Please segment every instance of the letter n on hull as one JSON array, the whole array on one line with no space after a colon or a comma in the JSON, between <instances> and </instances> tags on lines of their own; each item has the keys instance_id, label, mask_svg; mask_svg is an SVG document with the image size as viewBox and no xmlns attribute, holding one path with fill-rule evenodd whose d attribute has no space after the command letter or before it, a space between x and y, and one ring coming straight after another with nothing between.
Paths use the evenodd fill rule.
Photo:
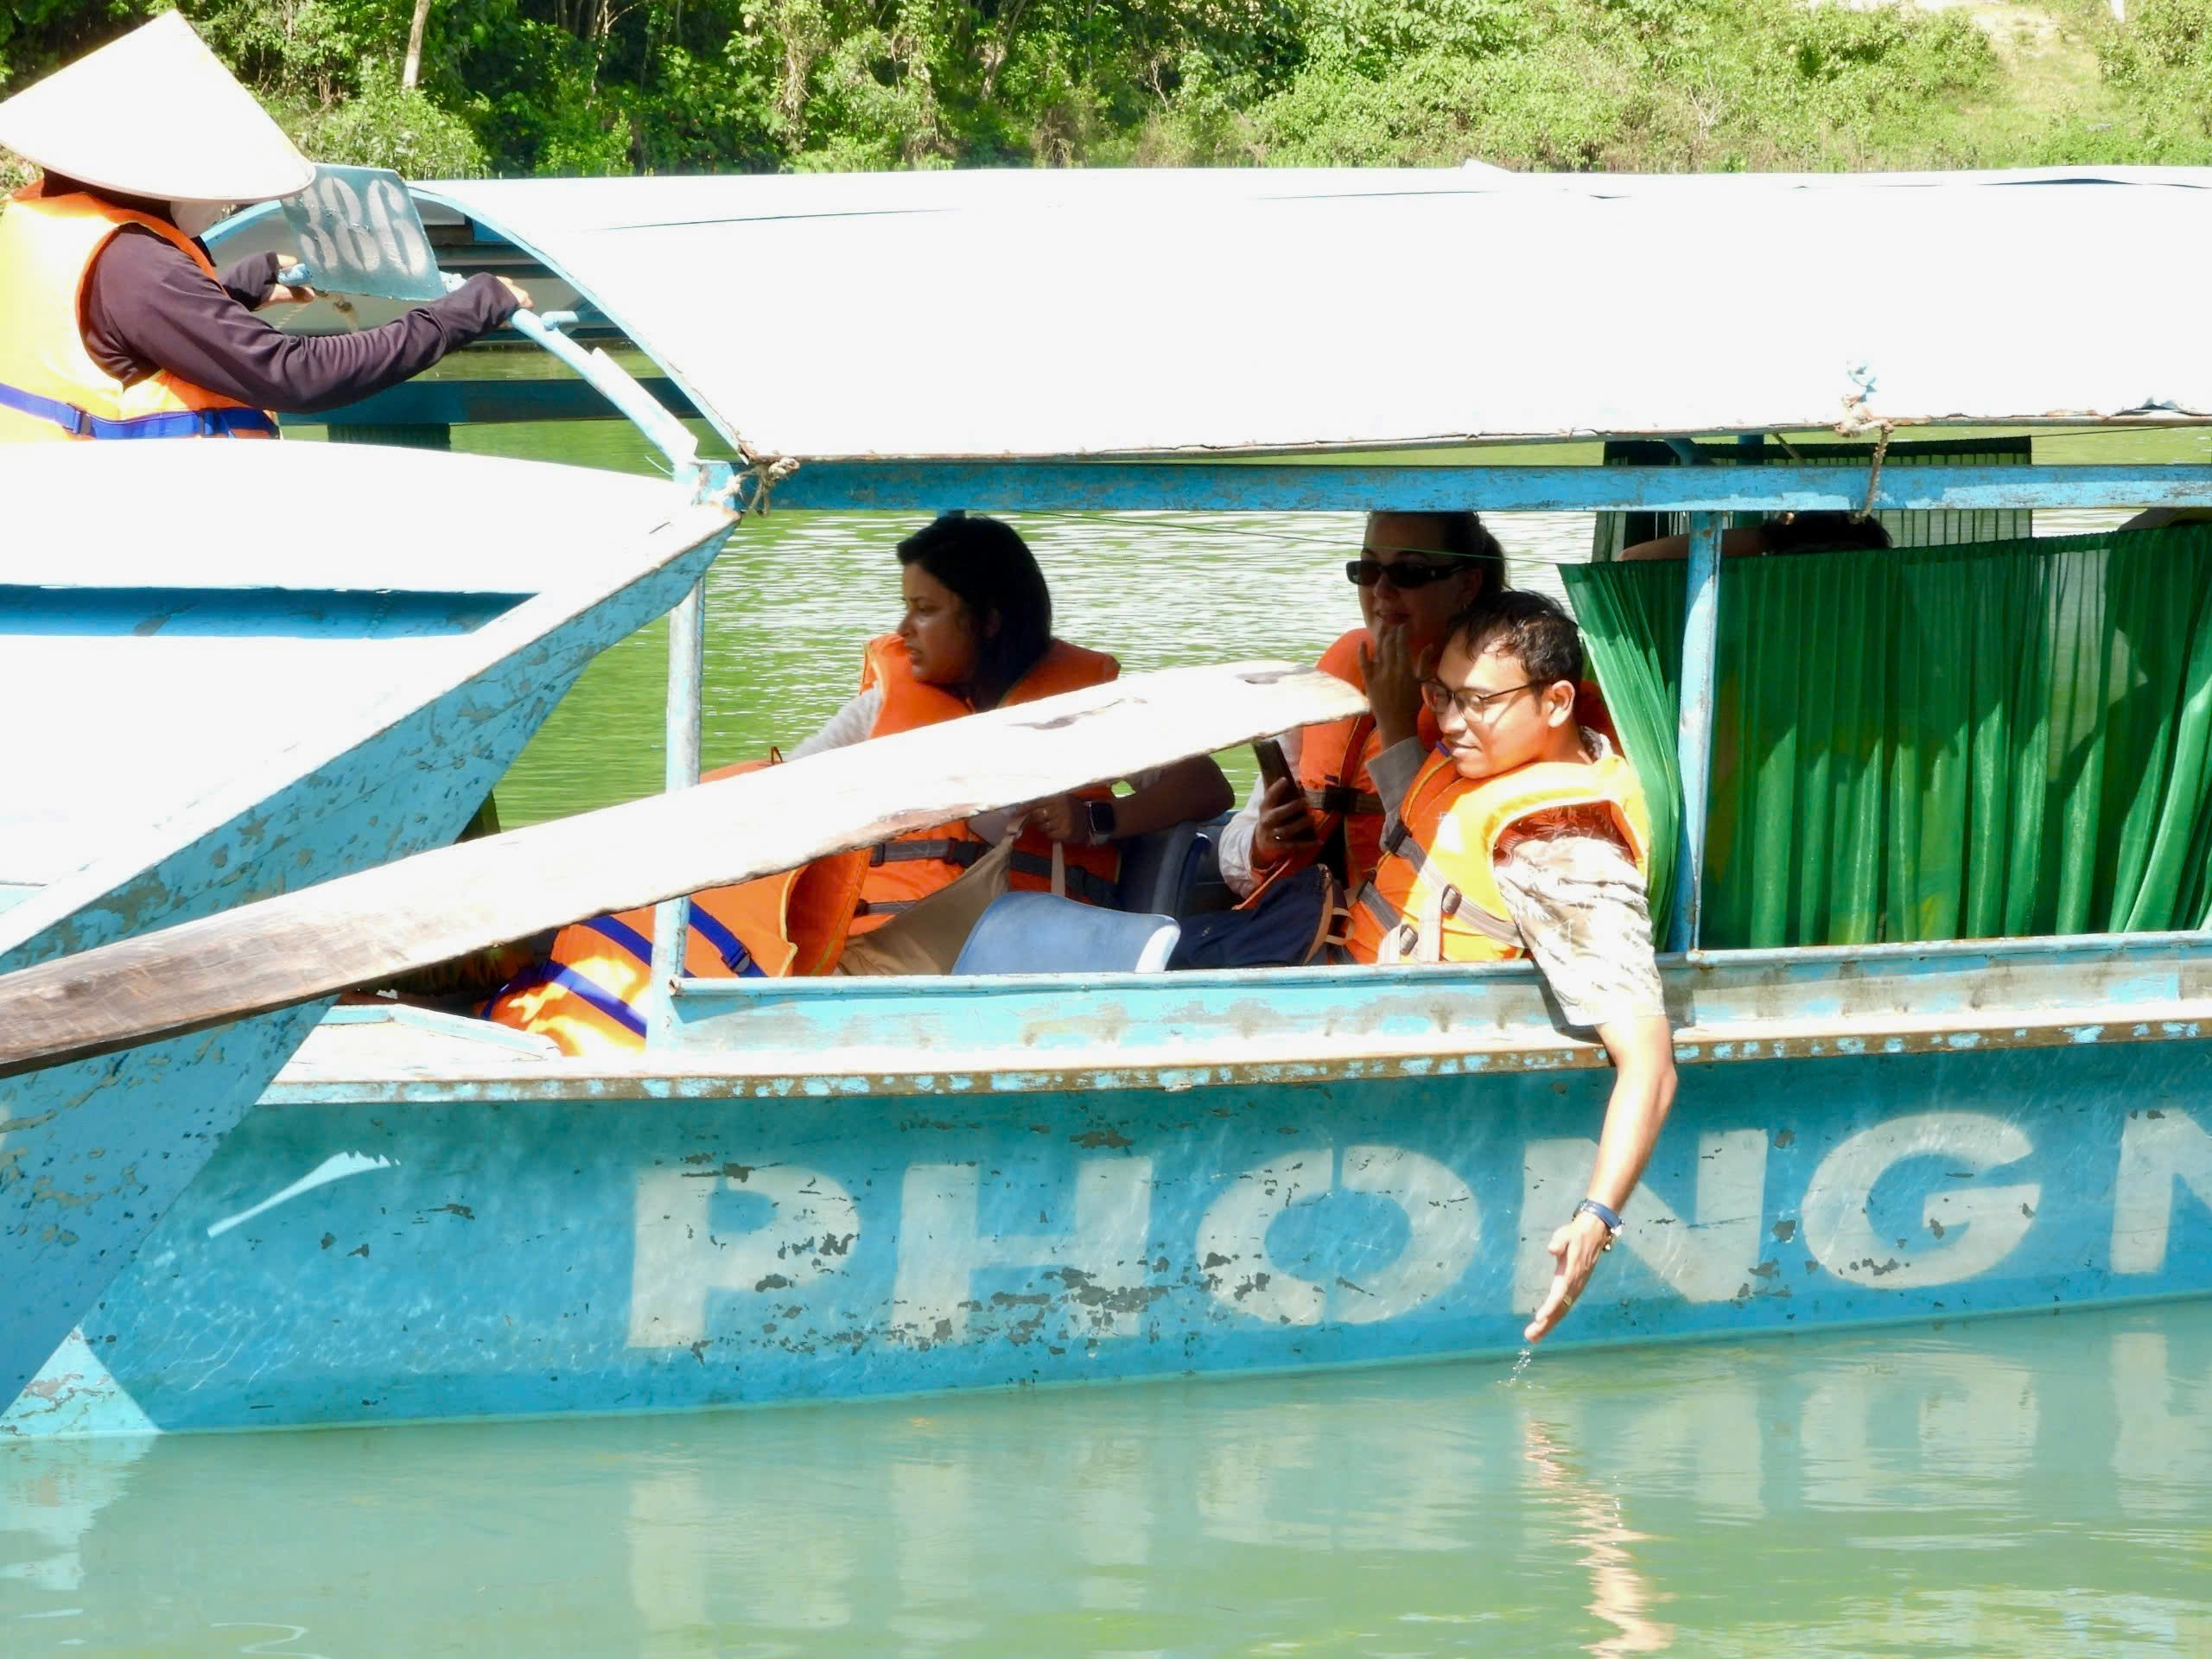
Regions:
<instances>
[{"instance_id":1,"label":"letter n on hull","mask_svg":"<svg viewBox=\"0 0 2212 1659\"><path fill-rule=\"evenodd\" d=\"M1707 1132L1699 1139L1694 1215L1686 1220L1646 1183L1632 1198L1620 1244L1675 1293L1691 1303L1722 1302L1750 1294L1759 1264L1767 1141L1762 1129ZM1526 1147L1520 1241L1516 1255L1515 1307L1533 1312L1547 1294L1555 1268L1548 1241L1581 1198L1598 1151L1593 1140L1562 1138L1531 1141Z\"/></svg>"},{"instance_id":2,"label":"letter n on hull","mask_svg":"<svg viewBox=\"0 0 2212 1659\"><path fill-rule=\"evenodd\" d=\"M2166 1264L2176 1185L2185 1186L2200 1203L2212 1206L2212 1135L2190 1116L2177 1110L2145 1109L2131 1114L2123 1125L2114 1198L2111 1252L2112 1270L2120 1275L2159 1273Z\"/></svg>"}]
</instances>

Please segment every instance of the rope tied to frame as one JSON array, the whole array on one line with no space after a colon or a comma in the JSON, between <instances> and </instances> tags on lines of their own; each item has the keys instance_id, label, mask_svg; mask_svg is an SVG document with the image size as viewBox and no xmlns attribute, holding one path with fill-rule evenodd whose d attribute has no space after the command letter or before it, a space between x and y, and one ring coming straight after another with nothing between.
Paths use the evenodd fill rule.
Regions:
<instances>
[{"instance_id":1,"label":"rope tied to frame","mask_svg":"<svg viewBox=\"0 0 2212 1659\"><path fill-rule=\"evenodd\" d=\"M1894 429L1891 423L1884 420L1879 424L1871 461L1866 494L1859 507L1849 513L1849 521L1854 524L1865 522L1873 515L1882 468L1888 444Z\"/></svg>"},{"instance_id":2,"label":"rope tied to frame","mask_svg":"<svg viewBox=\"0 0 2212 1659\"><path fill-rule=\"evenodd\" d=\"M731 499L734 510L742 516L766 516L771 510L772 487L798 470L800 463L797 458L779 455L764 456L741 442L739 448L745 465L731 483Z\"/></svg>"},{"instance_id":3,"label":"rope tied to frame","mask_svg":"<svg viewBox=\"0 0 2212 1659\"><path fill-rule=\"evenodd\" d=\"M1875 437L1866 493L1860 506L1848 514L1850 523L1862 523L1872 516L1884 461L1895 423L1873 412L1869 405L1877 384L1869 366L1859 363L1848 372L1858 389L1844 400L1844 413L1834 427L1838 435L1847 438L1862 437L1872 432Z\"/></svg>"}]
</instances>

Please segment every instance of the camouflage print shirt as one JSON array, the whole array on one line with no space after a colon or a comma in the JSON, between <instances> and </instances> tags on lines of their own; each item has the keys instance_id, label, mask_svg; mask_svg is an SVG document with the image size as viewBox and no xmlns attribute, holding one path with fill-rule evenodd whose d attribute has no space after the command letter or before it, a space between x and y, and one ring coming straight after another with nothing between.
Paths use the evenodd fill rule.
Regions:
<instances>
[{"instance_id":1,"label":"camouflage print shirt","mask_svg":"<svg viewBox=\"0 0 2212 1659\"><path fill-rule=\"evenodd\" d=\"M1531 959L1537 964L1570 1024L1587 1027L1664 1014L1644 879L1604 814L1569 810L1526 818L1501 848L1495 871L1498 889ZM1375 758L1370 774L1386 799L1403 799L1426 757L1418 741L1408 741ZM1595 760L1608 752L1605 737L1585 731L1585 746Z\"/></svg>"},{"instance_id":2,"label":"camouflage print shirt","mask_svg":"<svg viewBox=\"0 0 2212 1659\"><path fill-rule=\"evenodd\" d=\"M1532 958L1541 969L1570 1024L1589 1027L1665 1013L1656 968L1645 880L1619 842L1609 834L1590 832L1577 827L1554 835L1524 835L1498 861L1495 872L1499 891Z\"/></svg>"}]
</instances>

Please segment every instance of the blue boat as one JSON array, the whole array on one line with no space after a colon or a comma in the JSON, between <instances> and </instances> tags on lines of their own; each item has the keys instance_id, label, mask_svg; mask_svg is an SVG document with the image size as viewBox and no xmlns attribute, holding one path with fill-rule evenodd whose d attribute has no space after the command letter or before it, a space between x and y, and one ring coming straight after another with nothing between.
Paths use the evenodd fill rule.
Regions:
<instances>
[{"instance_id":1,"label":"blue boat","mask_svg":"<svg viewBox=\"0 0 2212 1659\"><path fill-rule=\"evenodd\" d=\"M2149 602L2091 722L2101 734L2128 694L2169 699L2158 747L2111 752L2113 786L2164 789L2151 852L2171 903L2104 909L2033 890L1942 906L1892 883L1872 919L1810 904L1754 914L1738 874L1758 848L1745 772L1787 745L1838 760L1837 798L1873 775L1850 731L1814 721L1847 686L1781 712L1753 703L1745 618L1789 617L1793 581L1983 594L2015 575L2046 654L2094 607L2212 556L2189 525L2026 543L2029 514L2056 508L2212 508L2203 461L2043 463L2033 435L2201 426L2212 419L2212 354L2183 341L2190 262L2147 269L2127 313L2054 332L2044 293L1992 280L1997 251L2033 244L2086 272L2113 246L2197 244L2212 227L2212 174L2125 171L1880 179L1529 180L1471 173L624 181L421 187L446 264L527 269L655 359L659 394L711 423L740 458L748 501L848 510L1585 510L1599 515L1592 564L1568 577L1630 753L1678 843L1663 889L1681 1094L1621 1243L1553 1344L1642 1343L2080 1306L2212 1290L2212 942L2202 899L2212 828L2193 772L2212 706L2210 582ZM1580 1193L1609 1083L1603 1051L1559 1022L1527 966L1155 975L1052 957L1046 944L1017 971L918 980L667 981L664 1027L636 1058L582 1060L466 1018L388 1005L327 1015L12 1411L0 1434L90 1433L663 1409L1510 1353L1550 1268L1543 1243ZM1622 247L1722 247L1750 223L1777 246L1849 226L1872 245L1914 249L1914 280L1828 304L1680 262L1622 304L1608 256ZM895 266L938 338L1033 340L976 383L886 373L854 308ZM473 381L396 392L347 418L418 429L588 411L553 382ZM1898 552L1723 563L1721 538L1739 517L1811 510L1884 515ZM1861 850L1899 861L1937 784L1891 755ZM671 778L696 776L696 679L672 664ZM663 272L743 269L747 329ZM1067 394L1069 363L1158 364L1163 346L1204 363L1164 384L1134 370ZM1021 253L1055 274L1035 295L975 283L972 261ZM1613 563L1620 543L1675 530L1689 548L1671 570ZM1186 836L1141 903L1188 902ZM1380 304L1370 248L1421 246L1436 257L1393 266ZM1572 466L1516 444L1590 440ZM1970 799L2028 801L2029 771ZM1895 671L1967 660L1942 640ZM1725 291L1731 315L1671 339Z\"/></svg>"},{"instance_id":2,"label":"blue boat","mask_svg":"<svg viewBox=\"0 0 2212 1659\"><path fill-rule=\"evenodd\" d=\"M7 748L10 795L0 809L0 969L21 968L270 896L453 840L591 656L677 602L698 580L732 521L722 509L673 503L670 486L576 468L329 445L160 443L25 447L0 454L0 486L10 503L10 543L0 560L0 693L16 713ZM327 1001L0 1081L0 1393L12 1395L37 1371L314 1025ZM224 504L225 512L146 514L146 502ZM524 570L507 551L518 537L546 553Z\"/></svg>"}]
</instances>

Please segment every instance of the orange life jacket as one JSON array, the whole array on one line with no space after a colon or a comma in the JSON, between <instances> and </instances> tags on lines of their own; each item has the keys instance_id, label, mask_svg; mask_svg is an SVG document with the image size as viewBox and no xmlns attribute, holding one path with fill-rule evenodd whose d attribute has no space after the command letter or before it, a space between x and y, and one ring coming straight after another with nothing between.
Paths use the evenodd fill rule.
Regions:
<instances>
[{"instance_id":1,"label":"orange life jacket","mask_svg":"<svg viewBox=\"0 0 2212 1659\"><path fill-rule=\"evenodd\" d=\"M1315 830L1314 847L1326 854L1332 836L1341 831L1345 892L1357 893L1372 876L1378 861L1387 807L1376 793L1366 768L1382 748L1370 713L1302 729L1297 773ZM1346 632L1319 658L1319 668L1365 692L1361 650L1371 645L1372 637L1363 626ZM1595 683L1582 682L1574 708L1580 722L1619 747L1618 734ZM1293 857L1268 868L1243 908L1255 906L1270 880L1306 862L1306 857ZM1424 748L1433 750L1441 737L1433 715L1424 705L1418 715L1417 734Z\"/></svg>"},{"instance_id":2,"label":"orange life jacket","mask_svg":"<svg viewBox=\"0 0 2212 1659\"><path fill-rule=\"evenodd\" d=\"M861 901L850 931L861 934L954 880L989 849L963 820L912 832L874 847L861 889ZM884 704L868 735L880 737L959 718L976 711L967 700L915 677L906 645L893 633L868 643L861 689L881 688ZM1037 664L1003 696L1000 707L1027 702L1113 680L1119 673L1116 658L1054 639ZM1061 848L1066 896L1095 905L1112 906L1120 865L1119 849L1111 843L1096 847ZM1026 890L1048 890L1052 883L1055 843L1033 830L1017 839L1009 865L1008 887ZM1112 791L1102 786L1077 792L1088 798L1107 798Z\"/></svg>"},{"instance_id":3,"label":"orange life jacket","mask_svg":"<svg viewBox=\"0 0 2212 1659\"><path fill-rule=\"evenodd\" d=\"M1609 744L1595 761L1536 762L1479 781L1461 779L1447 753L1432 753L1408 791L1398 824L1386 837L1376 873L1352 902L1347 948L1360 962L1486 962L1518 957L1526 951L1495 880L1495 861L1503 837L1530 816L1569 808L1601 808L1626 846L1638 871L1648 874L1650 834L1647 806L1633 767Z\"/></svg>"},{"instance_id":4,"label":"orange life jacket","mask_svg":"<svg viewBox=\"0 0 2212 1659\"><path fill-rule=\"evenodd\" d=\"M16 193L0 219L0 442L200 436L274 437L273 416L162 371L126 386L100 366L86 349L81 326L85 288L96 257L111 238L127 226L143 226L183 251L212 281L217 274L205 253L175 225L79 192L49 198L35 184Z\"/></svg>"},{"instance_id":5,"label":"orange life jacket","mask_svg":"<svg viewBox=\"0 0 2212 1659\"><path fill-rule=\"evenodd\" d=\"M1314 848L1325 854L1340 831L1346 891L1356 891L1371 874L1379 854L1386 807L1376 792L1366 767L1382 748L1371 713L1302 728L1296 773L1315 830ZM1346 632L1324 653L1318 665L1321 671L1365 691L1361 649L1371 645L1371 636L1363 626ZM1424 747L1433 747L1440 735L1433 716L1424 706L1419 714L1418 734ZM1262 885L1306 861L1295 856L1268 869ZM1247 905L1259 899L1256 890Z\"/></svg>"},{"instance_id":6,"label":"orange life jacket","mask_svg":"<svg viewBox=\"0 0 2212 1659\"><path fill-rule=\"evenodd\" d=\"M692 894L683 973L694 977L794 976L827 973L841 953L868 861L866 849L818 860L796 870ZM499 1023L548 1036L569 1056L642 1047L645 1042L655 910L651 906L593 918L560 930L544 959L526 968L485 1007L484 1016ZM770 763L755 761L711 771L702 781L727 777Z\"/></svg>"},{"instance_id":7,"label":"orange life jacket","mask_svg":"<svg viewBox=\"0 0 2212 1659\"><path fill-rule=\"evenodd\" d=\"M828 974L849 939L955 879L988 849L963 822L916 832L892 842L820 859L796 870L692 894L683 973L694 977L793 976ZM547 1036L570 1056L645 1047L647 1030L654 911L649 907L593 918L560 930L544 959L529 966L485 1006L483 1014L496 1022ZM883 708L869 734L872 739L973 713L967 702L915 679L903 643L891 634L870 642L861 686L883 686ZM1003 700L1009 704L1116 678L1119 669L1113 658L1054 641L1043 658ZM1065 877L1069 895L1110 904L1120 858L1109 847L1066 849ZM1026 834L1016 844L1008 884L1042 889L1051 885L1052 842ZM751 762L708 773L706 782L769 763Z\"/></svg>"}]
</instances>

